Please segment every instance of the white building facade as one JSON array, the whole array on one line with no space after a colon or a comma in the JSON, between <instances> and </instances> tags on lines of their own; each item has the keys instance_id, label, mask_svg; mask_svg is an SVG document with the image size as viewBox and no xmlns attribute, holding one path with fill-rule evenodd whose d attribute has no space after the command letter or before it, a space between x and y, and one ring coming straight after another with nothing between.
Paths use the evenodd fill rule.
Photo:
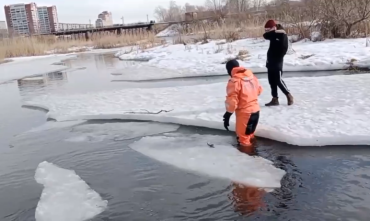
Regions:
<instances>
[{"instance_id":1,"label":"white building facade","mask_svg":"<svg viewBox=\"0 0 370 221\"><path fill-rule=\"evenodd\" d=\"M42 34L46 34L51 33L50 20L49 21L48 8L46 7L39 7L37 8L39 23L39 33Z\"/></svg>"}]
</instances>

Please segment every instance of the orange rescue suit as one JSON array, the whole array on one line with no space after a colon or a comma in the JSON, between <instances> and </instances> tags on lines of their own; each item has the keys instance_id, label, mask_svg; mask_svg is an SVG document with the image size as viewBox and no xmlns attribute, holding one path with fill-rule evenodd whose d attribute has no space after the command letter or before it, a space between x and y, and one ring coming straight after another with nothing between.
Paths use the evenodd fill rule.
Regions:
<instances>
[{"instance_id":1,"label":"orange rescue suit","mask_svg":"<svg viewBox=\"0 0 370 221\"><path fill-rule=\"evenodd\" d=\"M247 127L248 122L254 113L258 113L260 109L258 102L258 97L262 92L262 88L258 80L253 73L249 70L243 67L234 67L231 73L231 77L227 85L227 95L225 103L226 109L227 112L236 114L236 128L235 130L239 140L241 146L247 146L251 145L251 141L254 137L254 129L251 134L247 135L246 133Z\"/></svg>"}]
</instances>

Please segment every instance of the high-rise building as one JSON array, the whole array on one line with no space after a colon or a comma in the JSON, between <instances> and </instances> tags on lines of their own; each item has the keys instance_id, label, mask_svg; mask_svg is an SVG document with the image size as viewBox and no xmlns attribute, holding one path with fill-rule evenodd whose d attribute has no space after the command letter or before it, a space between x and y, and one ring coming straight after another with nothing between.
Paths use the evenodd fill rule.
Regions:
<instances>
[{"instance_id":1,"label":"high-rise building","mask_svg":"<svg viewBox=\"0 0 370 221\"><path fill-rule=\"evenodd\" d=\"M37 7L36 3L30 3L28 4L16 4L4 6L5 14L8 27L10 34L30 35L39 33L42 34L46 34L51 33L57 31L59 22L57 12L56 6L46 7L47 6Z\"/></svg>"},{"instance_id":2,"label":"high-rise building","mask_svg":"<svg viewBox=\"0 0 370 221\"><path fill-rule=\"evenodd\" d=\"M39 32L39 27L37 11L37 7L35 3L30 3L28 4L18 4L8 5L4 6L5 14L9 32L10 34L14 34L27 35L34 34Z\"/></svg>"},{"instance_id":3,"label":"high-rise building","mask_svg":"<svg viewBox=\"0 0 370 221\"><path fill-rule=\"evenodd\" d=\"M6 21L0 21L0 39L3 38L7 37L8 33L7 24L6 26Z\"/></svg>"},{"instance_id":4,"label":"high-rise building","mask_svg":"<svg viewBox=\"0 0 370 221\"><path fill-rule=\"evenodd\" d=\"M43 6L41 7L37 7L38 16L39 22L39 33L42 34L48 34L57 31L58 27L58 19L56 6L46 7L47 6Z\"/></svg>"},{"instance_id":5,"label":"high-rise building","mask_svg":"<svg viewBox=\"0 0 370 221\"><path fill-rule=\"evenodd\" d=\"M111 26L113 25L112 15L111 12L105 11L104 11L98 15L98 18L95 23L96 23L96 27Z\"/></svg>"},{"instance_id":6,"label":"high-rise building","mask_svg":"<svg viewBox=\"0 0 370 221\"><path fill-rule=\"evenodd\" d=\"M6 21L0 21L0 30L8 29L7 28Z\"/></svg>"}]
</instances>

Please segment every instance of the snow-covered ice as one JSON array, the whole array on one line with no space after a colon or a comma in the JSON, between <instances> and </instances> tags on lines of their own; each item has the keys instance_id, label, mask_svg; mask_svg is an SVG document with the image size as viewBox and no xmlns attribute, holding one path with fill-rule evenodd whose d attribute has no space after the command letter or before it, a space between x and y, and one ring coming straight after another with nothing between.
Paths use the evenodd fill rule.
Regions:
<instances>
[{"instance_id":1,"label":"snow-covered ice","mask_svg":"<svg viewBox=\"0 0 370 221\"><path fill-rule=\"evenodd\" d=\"M114 76L114 80L136 81L141 81L147 79L162 79L164 75L165 76L170 76L174 78L184 77L184 73L180 71L171 70L145 64L142 62L140 62L133 65L129 68L119 69L110 74Z\"/></svg>"},{"instance_id":2,"label":"snow-covered ice","mask_svg":"<svg viewBox=\"0 0 370 221\"><path fill-rule=\"evenodd\" d=\"M239 151L230 145L236 141L230 137L223 136L203 135L195 135L185 136L181 134L170 134L167 136L145 137L140 140L133 143L130 147L139 152L149 157L178 168L205 175L218 178L225 179L251 186L265 188L280 188L280 182L285 173L283 170L275 168L270 161L263 158L250 156ZM214 148L210 148L206 142L214 143Z\"/></svg>"},{"instance_id":3,"label":"snow-covered ice","mask_svg":"<svg viewBox=\"0 0 370 221\"><path fill-rule=\"evenodd\" d=\"M15 60L11 62L5 63L0 65L0 84L7 81L14 80L31 76L40 75L52 72L62 71L68 68L66 66L58 65L54 65L61 62L61 60L73 57L76 55L65 54L67 55L55 55L31 57L18 58L14 58Z\"/></svg>"},{"instance_id":4,"label":"snow-covered ice","mask_svg":"<svg viewBox=\"0 0 370 221\"><path fill-rule=\"evenodd\" d=\"M43 185L44 188L37 206L35 214L35 219L38 221L82 221L90 219L104 211L107 207L108 202L102 199L100 195L92 189L73 171L61 168L51 163L45 161L39 164L36 170L35 177L36 182Z\"/></svg>"},{"instance_id":5,"label":"snow-covered ice","mask_svg":"<svg viewBox=\"0 0 370 221\"><path fill-rule=\"evenodd\" d=\"M370 74L357 75L331 76L311 78L310 77L290 78L285 80L295 98L295 105L287 107L283 96L281 96L281 105L277 107L265 107L264 103L271 99L269 85L265 79L259 79L265 90L260 97L261 113L260 122L255 135L300 146L346 145L370 145L370 97L366 95L370 94ZM35 98L25 104L32 106L41 107L49 110L48 116L59 121L97 119L138 119L206 127L223 130L222 116L225 110L224 105L226 82L204 85L146 89L140 88L82 94L68 96L62 95L47 95ZM161 110L172 110L171 112L154 114ZM230 129L234 129L234 117L232 117Z\"/></svg>"},{"instance_id":6,"label":"snow-covered ice","mask_svg":"<svg viewBox=\"0 0 370 221\"><path fill-rule=\"evenodd\" d=\"M147 65L154 66L165 69L171 70L174 72L152 72L145 74L141 73L134 77L135 80L143 80L178 77L180 75L183 77L195 76L226 75L225 64L226 60L237 57L239 53L246 53L244 61L240 61L241 65L245 66L255 72L266 72L266 55L269 43L263 39L243 39L231 43L227 43L223 40L215 41L205 44L190 44L186 46L181 44L160 46L142 51L134 51L130 53L117 54L121 60L148 60ZM288 53L285 57L284 64L284 71L313 71L334 70L347 69L350 65L350 60L355 65L361 67L369 67L370 55L370 47L366 47L366 38L359 38L357 39L331 39L319 42L303 41L297 42L292 44L292 53ZM133 80L132 74L119 77L122 80Z\"/></svg>"},{"instance_id":7,"label":"snow-covered ice","mask_svg":"<svg viewBox=\"0 0 370 221\"><path fill-rule=\"evenodd\" d=\"M176 131L179 127L179 125L171 124L150 123L136 122L121 122L117 123L91 124L85 124L77 126L73 128L73 133L78 134L65 140L68 142L100 142L107 139L115 141L132 139L137 137L146 136Z\"/></svg>"},{"instance_id":8,"label":"snow-covered ice","mask_svg":"<svg viewBox=\"0 0 370 221\"><path fill-rule=\"evenodd\" d=\"M174 25L171 25L162 31L157 34L156 36L159 37L168 37L177 36L179 33L180 28L181 30L181 25L176 24L172 24Z\"/></svg>"}]
</instances>

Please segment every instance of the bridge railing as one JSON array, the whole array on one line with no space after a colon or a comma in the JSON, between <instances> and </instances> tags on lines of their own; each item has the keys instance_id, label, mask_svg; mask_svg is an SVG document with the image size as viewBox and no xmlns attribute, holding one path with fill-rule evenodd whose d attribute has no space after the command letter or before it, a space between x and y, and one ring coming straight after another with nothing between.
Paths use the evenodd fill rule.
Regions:
<instances>
[{"instance_id":1,"label":"bridge railing","mask_svg":"<svg viewBox=\"0 0 370 221\"><path fill-rule=\"evenodd\" d=\"M118 28L122 27L122 28L126 27L142 25L146 25L155 24L152 22L137 22L139 23L122 24L118 24L107 26L98 27L90 26L92 27L76 28L60 28L55 32L61 32L76 31L80 31L97 30L102 30L112 28Z\"/></svg>"}]
</instances>

